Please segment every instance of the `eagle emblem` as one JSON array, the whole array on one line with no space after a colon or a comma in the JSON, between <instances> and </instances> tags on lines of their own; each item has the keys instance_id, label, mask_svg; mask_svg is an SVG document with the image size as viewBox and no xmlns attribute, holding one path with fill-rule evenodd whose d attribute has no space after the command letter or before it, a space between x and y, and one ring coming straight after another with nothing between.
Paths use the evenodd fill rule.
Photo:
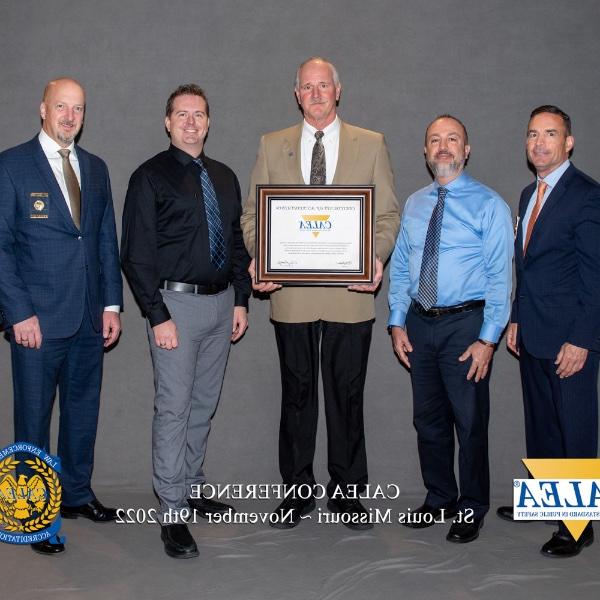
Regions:
<instances>
[{"instance_id":1,"label":"eagle emblem","mask_svg":"<svg viewBox=\"0 0 600 600\"><path fill-rule=\"evenodd\" d=\"M62 491L57 472L48 464L37 456L23 461L17 460L9 455L0 462L0 536L7 532L31 533L40 531L50 527L54 521L59 515ZM10 448L19 446L16 444Z\"/></svg>"},{"instance_id":2,"label":"eagle emblem","mask_svg":"<svg viewBox=\"0 0 600 600\"><path fill-rule=\"evenodd\" d=\"M29 478L23 474L18 475L18 480L15 480L12 474L7 474L0 483L0 507L4 514L17 519L26 520L43 512L46 503L47 495L46 487L42 478L37 474Z\"/></svg>"}]
</instances>

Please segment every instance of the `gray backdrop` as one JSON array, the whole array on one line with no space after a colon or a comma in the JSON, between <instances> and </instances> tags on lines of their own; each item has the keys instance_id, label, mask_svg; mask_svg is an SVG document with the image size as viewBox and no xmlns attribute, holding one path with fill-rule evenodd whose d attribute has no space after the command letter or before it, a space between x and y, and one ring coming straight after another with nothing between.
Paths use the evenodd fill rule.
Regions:
<instances>
[{"instance_id":1,"label":"gray backdrop","mask_svg":"<svg viewBox=\"0 0 600 600\"><path fill-rule=\"evenodd\" d=\"M525 165L524 136L529 110L542 103L556 103L572 115L576 140L574 163L597 179L600 174L594 143L600 136L597 107L600 5L596 0L522 0L342 1L279 2L275 0L240 1L136 0L129 1L3 0L0 4L1 148L9 147L33 137L39 128L38 105L46 80L65 74L79 79L87 89L86 125L80 144L106 160L111 173L117 218L119 222L129 175L141 162L168 146L163 126L165 99L179 83L196 82L206 88L211 106L211 126L206 152L234 168L245 191L261 133L285 127L300 119L291 87L297 64L314 53L326 56L339 67L343 88L339 113L350 123L385 132L395 173L397 193L402 205L408 194L430 182L422 156L424 127L437 113L454 112L468 126L472 149L469 172L499 192L515 210L520 190L534 178ZM206 469L213 482L276 482L280 383L273 333L268 318L268 302L251 300L250 328L243 340L232 349L221 401L209 443ZM114 485L149 489L151 476L150 443L153 389L151 367L143 321L127 287L120 344L107 354L96 457L96 486ZM366 388L365 413L371 482L397 482L406 493L422 490L412 419L409 375L395 359L385 328L387 315L386 284L377 296L377 314ZM517 363L500 344L492 374L492 410L490 428L492 490L496 497L510 500L511 477L522 474L518 463L524 452L521 397ZM12 442L12 400L8 343L0 339L0 447ZM320 482L326 482L324 430L321 426L315 469Z\"/></svg>"}]
</instances>

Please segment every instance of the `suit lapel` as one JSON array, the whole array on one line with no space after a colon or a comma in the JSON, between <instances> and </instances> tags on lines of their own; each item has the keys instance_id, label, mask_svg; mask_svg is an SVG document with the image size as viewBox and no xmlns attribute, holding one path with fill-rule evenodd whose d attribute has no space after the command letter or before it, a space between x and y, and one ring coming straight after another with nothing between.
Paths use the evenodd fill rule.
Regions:
<instances>
[{"instance_id":1,"label":"suit lapel","mask_svg":"<svg viewBox=\"0 0 600 600\"><path fill-rule=\"evenodd\" d=\"M523 190L520 201L518 216L519 220L516 233L515 248L515 256L523 260L523 241L524 237L523 224L529 200L537 184L533 183L528 186Z\"/></svg>"},{"instance_id":2,"label":"suit lapel","mask_svg":"<svg viewBox=\"0 0 600 600\"><path fill-rule=\"evenodd\" d=\"M294 128L288 137L284 141L282 147L282 159L288 173L288 178L290 182L295 182L300 184L304 184L301 168L301 154L300 143L302 128L302 124L301 124Z\"/></svg>"},{"instance_id":3,"label":"suit lapel","mask_svg":"<svg viewBox=\"0 0 600 600\"><path fill-rule=\"evenodd\" d=\"M565 193L567 188L568 182L572 175L574 167L571 165L560 178L550 193L541 210L533 229L529 243L529 245L534 244L537 238L542 234L538 233L544 228L544 224L551 216L556 209Z\"/></svg>"},{"instance_id":4,"label":"suit lapel","mask_svg":"<svg viewBox=\"0 0 600 600\"><path fill-rule=\"evenodd\" d=\"M77 229L74 224L65 199L59 186L55 176L37 138L34 138L34 161L43 179L51 192L51 196L57 199L54 206L72 228L77 232Z\"/></svg>"},{"instance_id":5,"label":"suit lapel","mask_svg":"<svg viewBox=\"0 0 600 600\"><path fill-rule=\"evenodd\" d=\"M335 173L332 184L339 186L340 182L352 180L351 174L354 170L358 158L359 146L357 137L352 135L343 121L340 123L340 134L338 155L338 159Z\"/></svg>"}]
</instances>

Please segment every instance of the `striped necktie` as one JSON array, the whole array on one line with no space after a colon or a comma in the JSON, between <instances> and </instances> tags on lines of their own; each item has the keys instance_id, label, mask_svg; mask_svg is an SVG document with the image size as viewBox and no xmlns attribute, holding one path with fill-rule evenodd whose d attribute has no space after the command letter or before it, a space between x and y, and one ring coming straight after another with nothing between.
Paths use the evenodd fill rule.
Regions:
<instances>
[{"instance_id":1,"label":"striped necktie","mask_svg":"<svg viewBox=\"0 0 600 600\"><path fill-rule=\"evenodd\" d=\"M208 226L210 257L211 262L217 270L222 269L226 262L226 252L219 206L217 199L215 190L201 159L198 158L193 161L198 167L206 215Z\"/></svg>"},{"instance_id":2,"label":"striped necktie","mask_svg":"<svg viewBox=\"0 0 600 600\"><path fill-rule=\"evenodd\" d=\"M428 227L426 237L420 273L417 300L427 311L434 306L437 300L438 286L438 273L439 251L441 231L445 200L448 190L443 187L438 187L438 199L431 216Z\"/></svg>"}]
</instances>

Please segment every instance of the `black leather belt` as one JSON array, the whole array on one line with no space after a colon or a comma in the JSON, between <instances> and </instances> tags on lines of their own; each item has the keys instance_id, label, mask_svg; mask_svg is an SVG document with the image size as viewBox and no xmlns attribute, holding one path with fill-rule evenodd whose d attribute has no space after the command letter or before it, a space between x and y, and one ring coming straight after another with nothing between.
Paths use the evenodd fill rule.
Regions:
<instances>
[{"instance_id":1,"label":"black leather belt","mask_svg":"<svg viewBox=\"0 0 600 600\"><path fill-rule=\"evenodd\" d=\"M229 287L229 283L223 284L210 284L206 285L185 283L165 280L161 284L161 289L172 291L197 294L202 295L213 295L221 292L225 290Z\"/></svg>"},{"instance_id":2,"label":"black leather belt","mask_svg":"<svg viewBox=\"0 0 600 600\"><path fill-rule=\"evenodd\" d=\"M413 300L412 305L417 312L422 315L428 317L438 317L443 315L460 313L484 306L485 304L485 300L479 300L471 301L451 306L441 307L437 307L426 309L420 304Z\"/></svg>"}]
</instances>

